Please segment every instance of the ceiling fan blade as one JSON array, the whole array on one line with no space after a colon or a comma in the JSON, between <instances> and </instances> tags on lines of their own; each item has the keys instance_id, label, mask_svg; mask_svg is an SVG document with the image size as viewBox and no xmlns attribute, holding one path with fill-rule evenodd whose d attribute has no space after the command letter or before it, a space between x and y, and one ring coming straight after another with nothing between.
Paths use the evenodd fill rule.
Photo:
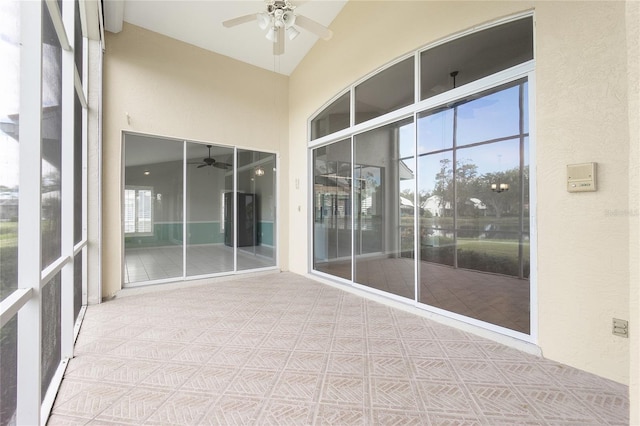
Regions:
<instances>
[{"instance_id":1,"label":"ceiling fan blade","mask_svg":"<svg viewBox=\"0 0 640 426\"><path fill-rule=\"evenodd\" d=\"M242 16L225 21L222 24L224 27L229 28L245 23L250 22L254 20L257 20L257 14L254 14L256 13L248 15Z\"/></svg>"},{"instance_id":2,"label":"ceiling fan blade","mask_svg":"<svg viewBox=\"0 0 640 426\"><path fill-rule=\"evenodd\" d=\"M329 40L332 36L333 32L327 28L313 20L301 15L296 15L295 25L296 25L313 33L319 37L325 40Z\"/></svg>"},{"instance_id":3,"label":"ceiling fan blade","mask_svg":"<svg viewBox=\"0 0 640 426\"><path fill-rule=\"evenodd\" d=\"M208 165L206 164L202 164L196 167L199 168L205 167Z\"/></svg>"},{"instance_id":4,"label":"ceiling fan blade","mask_svg":"<svg viewBox=\"0 0 640 426\"><path fill-rule=\"evenodd\" d=\"M220 169L224 169L226 170L228 168L226 163L221 163L217 162L213 164L213 167L220 168Z\"/></svg>"},{"instance_id":5,"label":"ceiling fan blade","mask_svg":"<svg viewBox=\"0 0 640 426\"><path fill-rule=\"evenodd\" d=\"M284 52L284 29L282 28L277 28L276 42L273 45L273 55L282 55Z\"/></svg>"}]
</instances>

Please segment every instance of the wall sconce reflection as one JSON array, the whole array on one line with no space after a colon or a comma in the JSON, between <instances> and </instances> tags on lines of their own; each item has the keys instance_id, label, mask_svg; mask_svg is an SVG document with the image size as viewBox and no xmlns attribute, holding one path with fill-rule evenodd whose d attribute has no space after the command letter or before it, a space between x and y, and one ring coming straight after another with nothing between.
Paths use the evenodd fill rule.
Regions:
<instances>
[{"instance_id":1,"label":"wall sconce reflection","mask_svg":"<svg viewBox=\"0 0 640 426\"><path fill-rule=\"evenodd\" d=\"M491 190L498 193L499 193L510 190L509 189L509 184L505 183L501 183L497 184L493 183L495 184L491 184Z\"/></svg>"}]
</instances>

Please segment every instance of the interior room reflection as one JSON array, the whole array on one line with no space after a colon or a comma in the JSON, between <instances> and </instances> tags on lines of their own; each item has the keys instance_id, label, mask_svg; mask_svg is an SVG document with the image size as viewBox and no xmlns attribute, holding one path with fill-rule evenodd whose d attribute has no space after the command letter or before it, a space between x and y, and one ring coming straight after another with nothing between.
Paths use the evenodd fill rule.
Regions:
<instances>
[{"instance_id":1,"label":"interior room reflection","mask_svg":"<svg viewBox=\"0 0 640 426\"><path fill-rule=\"evenodd\" d=\"M237 150L237 165L233 148L131 134L125 136L125 183L123 191L123 234L125 250L124 284L188 277L230 273L236 271L276 266L275 179L276 167L274 154L245 150ZM234 178L238 179L234 192Z\"/></svg>"}]
</instances>

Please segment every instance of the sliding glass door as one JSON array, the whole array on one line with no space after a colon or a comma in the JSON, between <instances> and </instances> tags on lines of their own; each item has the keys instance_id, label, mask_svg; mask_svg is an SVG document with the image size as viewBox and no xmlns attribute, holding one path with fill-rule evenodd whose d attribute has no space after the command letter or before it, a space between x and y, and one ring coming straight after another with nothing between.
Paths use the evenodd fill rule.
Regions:
<instances>
[{"instance_id":1,"label":"sliding glass door","mask_svg":"<svg viewBox=\"0 0 640 426\"><path fill-rule=\"evenodd\" d=\"M234 253L232 241L225 241L225 235L233 235L232 231L235 225L233 215L225 218L224 205L224 195L233 192L233 176L234 152L233 148L199 144L187 142L186 147L187 164L186 169L186 212L187 222L186 255L186 275L190 276L229 272L234 270Z\"/></svg>"},{"instance_id":2,"label":"sliding glass door","mask_svg":"<svg viewBox=\"0 0 640 426\"><path fill-rule=\"evenodd\" d=\"M124 285L218 275L276 266L276 154L134 134L125 134L125 175L123 193Z\"/></svg>"}]
</instances>

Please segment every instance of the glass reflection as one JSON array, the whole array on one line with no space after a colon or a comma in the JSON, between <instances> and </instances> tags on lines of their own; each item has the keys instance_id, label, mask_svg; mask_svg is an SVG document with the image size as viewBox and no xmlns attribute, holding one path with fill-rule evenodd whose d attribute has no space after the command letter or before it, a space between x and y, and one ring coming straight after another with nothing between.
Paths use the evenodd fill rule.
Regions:
<instances>
[{"instance_id":1,"label":"glass reflection","mask_svg":"<svg viewBox=\"0 0 640 426\"><path fill-rule=\"evenodd\" d=\"M420 239L420 302L528 334L530 330L529 317L529 202L528 135L525 130L526 100L527 81L520 80L465 99L449 106L452 119L447 123L432 117L444 115L442 108L419 114L418 145L428 147L434 133L451 135L453 142L450 149L422 154L419 159L419 189L421 200ZM451 126L451 130L442 130L447 125Z\"/></svg>"},{"instance_id":2,"label":"glass reflection","mask_svg":"<svg viewBox=\"0 0 640 426\"><path fill-rule=\"evenodd\" d=\"M352 219L351 210L351 145L350 140L345 140L314 150L313 164L314 168L314 223L313 234L314 248L313 255L314 269L323 272L346 279L351 281L352 267L351 258L352 254L351 223Z\"/></svg>"},{"instance_id":3,"label":"glass reflection","mask_svg":"<svg viewBox=\"0 0 640 426\"><path fill-rule=\"evenodd\" d=\"M186 199L187 223L186 275L190 276L233 271L234 267L233 250L233 244L225 239L225 235L229 236L235 224L232 216L225 218L224 213L224 194L233 191L233 174L234 152L233 148L187 143L187 195Z\"/></svg>"},{"instance_id":4,"label":"glass reflection","mask_svg":"<svg viewBox=\"0 0 640 426\"><path fill-rule=\"evenodd\" d=\"M181 277L183 273L183 142L135 135L125 135L125 181L123 205L125 261L124 282L128 283Z\"/></svg>"},{"instance_id":5,"label":"glass reflection","mask_svg":"<svg viewBox=\"0 0 640 426\"><path fill-rule=\"evenodd\" d=\"M356 136L354 144L354 167L355 227L354 231L355 253L355 282L400 296L413 299L415 295L414 253L413 249L414 231L413 219L414 211L414 186L415 172L413 119L407 119Z\"/></svg>"},{"instance_id":6,"label":"glass reflection","mask_svg":"<svg viewBox=\"0 0 640 426\"><path fill-rule=\"evenodd\" d=\"M246 150L238 150L238 161L236 205L236 243L238 247L237 262L238 270L252 269L276 265L275 227L276 207L275 199L276 169L275 154ZM233 198L232 192L226 195L227 212L232 212Z\"/></svg>"}]
</instances>

